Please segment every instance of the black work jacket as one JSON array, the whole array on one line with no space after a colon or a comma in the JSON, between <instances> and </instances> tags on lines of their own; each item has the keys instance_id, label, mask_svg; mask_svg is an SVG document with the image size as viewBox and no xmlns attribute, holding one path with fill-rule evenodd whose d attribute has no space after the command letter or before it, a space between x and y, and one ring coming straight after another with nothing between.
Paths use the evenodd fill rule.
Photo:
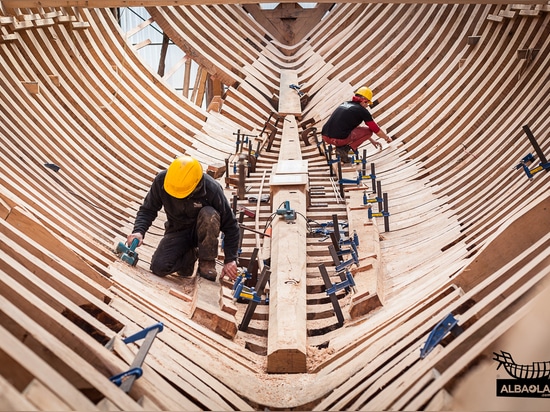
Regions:
<instances>
[{"instance_id":1,"label":"black work jacket","mask_svg":"<svg viewBox=\"0 0 550 412\"><path fill-rule=\"evenodd\" d=\"M196 189L186 198L179 199L169 195L164 189L164 181L167 170L163 170L155 178L150 189L138 211L134 225L133 233L139 232L144 236L156 218L159 211L163 206L167 217L165 224L165 234L194 228L200 209L205 206L211 206L220 213L220 229L224 234L224 263L237 260L240 231L237 220L220 184L209 175L204 174Z\"/></svg>"},{"instance_id":2,"label":"black work jacket","mask_svg":"<svg viewBox=\"0 0 550 412\"><path fill-rule=\"evenodd\" d=\"M358 102L352 101L347 101L338 106L325 124L322 129L322 135L336 139L346 139L355 127L359 126L363 122L368 122L373 121L371 113Z\"/></svg>"}]
</instances>

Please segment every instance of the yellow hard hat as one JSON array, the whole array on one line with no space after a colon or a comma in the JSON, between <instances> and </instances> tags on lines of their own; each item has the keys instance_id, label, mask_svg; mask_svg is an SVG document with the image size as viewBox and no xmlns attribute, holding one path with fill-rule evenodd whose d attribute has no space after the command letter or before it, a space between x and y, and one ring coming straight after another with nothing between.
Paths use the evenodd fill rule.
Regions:
<instances>
[{"instance_id":1,"label":"yellow hard hat","mask_svg":"<svg viewBox=\"0 0 550 412\"><path fill-rule=\"evenodd\" d=\"M371 89L367 87L360 87L354 94L362 96L372 102L373 97L373 93Z\"/></svg>"},{"instance_id":2,"label":"yellow hard hat","mask_svg":"<svg viewBox=\"0 0 550 412\"><path fill-rule=\"evenodd\" d=\"M195 159L187 155L183 155L174 159L167 170L164 182L164 190L170 195L176 198L184 198L190 195L195 189L202 178L203 172L201 164Z\"/></svg>"}]
</instances>

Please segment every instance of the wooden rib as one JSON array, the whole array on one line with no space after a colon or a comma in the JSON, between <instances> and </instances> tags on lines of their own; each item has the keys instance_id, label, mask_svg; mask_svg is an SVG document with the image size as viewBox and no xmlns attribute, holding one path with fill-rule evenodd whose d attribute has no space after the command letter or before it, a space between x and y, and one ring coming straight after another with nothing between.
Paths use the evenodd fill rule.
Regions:
<instances>
[{"instance_id":1,"label":"wooden rib","mask_svg":"<svg viewBox=\"0 0 550 412\"><path fill-rule=\"evenodd\" d=\"M548 113L549 28L547 12L535 17L519 13L500 22L486 18L509 9L496 3L485 5L338 4L320 25L310 29L309 38L290 48L268 39L270 34L236 5L196 5L181 9L164 7L157 23L171 25L173 33L198 53L210 75L220 73L229 84L220 113L208 113L172 91L155 75L147 71L131 50L108 11L88 10L22 10L1 18L2 146L0 211L7 222L2 225L5 279L18 294L4 297L24 308L40 307L34 293L40 294L30 283L44 284L44 307L32 315L48 320L62 336L78 335L69 341L73 351L84 341L83 357L99 371L126 365L58 313L69 307L108 337L114 332L77 306L89 301L136 330L154 318L167 319L167 328L153 347L146 374L156 373L178 385L179 394L164 388L171 400L145 385L138 390L158 409L179 404L188 409L248 409L252 408L355 409L371 406L417 409L443 388L521 315L520 307L538 288L548 268L547 249L533 246L545 226L540 224L525 240L511 223L545 208L550 183L543 172L530 182L514 165L532 149L520 127L528 122L545 152L550 150L545 134L550 125ZM229 342L186 319L186 303L149 285L164 283L147 275L147 262L162 232L163 213L150 231L136 275L119 276L113 268L112 241L123 239L152 178L176 152L194 153L204 164L233 155L235 129L260 131L281 91L278 80L282 70L294 70L311 97L303 112L319 129L337 104L347 99L358 85L370 84L383 103L372 111L382 126L399 138L380 152L367 148L390 199L392 232L381 234L380 252L384 263L384 306L342 329L307 338L308 353L327 357L309 365L312 374L300 374L302 384L297 391L294 380L278 376L268 395L261 391L272 377L264 374L265 358L242 347L242 341L262 349L266 338L249 333ZM475 305L460 318L476 322L449 346L437 348L432 361L420 363L414 355L440 314L469 302ZM300 148L312 166L310 179L327 173L326 165L313 146ZM263 173L276 161L276 153L261 153L257 173L248 180L252 191L260 187ZM308 332L328 318L326 304L308 304ZM500 253L507 229L519 239L509 257ZM519 48L541 49L532 63L517 59ZM412 377L428 384L427 388L404 385L399 394L390 380L402 383ZM306 268L307 288L319 290L318 273ZM319 262L324 244L311 241L306 250ZM267 323L262 307L251 324L260 333ZM14 223L40 228L33 236L10 227ZM116 278L97 287L90 278L116 273ZM10 391L8 402L24 403L19 386ZM245 256L258 242L253 234L243 241ZM495 256L483 271L473 263L485 256ZM19 330L38 330L19 318L12 323ZM42 168L45 162L61 163L60 174ZM79 268L70 255L80 256L93 270ZM258 222L265 222L271 211L260 205ZM45 245L49 232L64 248ZM111 396L104 398L102 406L121 407ZM187 35L174 22L190 25L194 36ZM473 350L462 355L461 344L476 342ZM22 85L36 83L38 94L29 94ZM129 361L133 355L122 346L118 353ZM488 326L495 332L480 340L479 336ZM38 338L44 348L48 336L40 330ZM308 211L308 217L325 218L320 211ZM513 285L519 279L526 279L524 289ZM467 44L470 36L480 37L476 45ZM497 312L514 314L505 322ZM72 405L64 397L49 389L62 402ZM330 343L326 354L316 347ZM273 147L277 153L281 148L278 137ZM307 294L318 300L322 292ZM32 381L28 372L19 379ZM163 382L156 377L143 383ZM435 364L442 375L432 374Z\"/></svg>"}]
</instances>

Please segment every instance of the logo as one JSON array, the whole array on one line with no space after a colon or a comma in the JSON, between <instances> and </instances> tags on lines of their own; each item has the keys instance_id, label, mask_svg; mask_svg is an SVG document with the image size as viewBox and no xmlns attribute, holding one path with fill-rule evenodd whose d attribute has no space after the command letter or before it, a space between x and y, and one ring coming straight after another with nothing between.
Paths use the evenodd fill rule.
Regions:
<instances>
[{"instance_id":1,"label":"logo","mask_svg":"<svg viewBox=\"0 0 550 412\"><path fill-rule=\"evenodd\" d=\"M496 356L492 359L498 362L497 370L502 366L513 379L497 379L496 396L503 397L520 397L543 398L550 398L550 361L538 362L533 362L529 365L519 365L515 363L510 353L501 350L500 354L492 352Z\"/></svg>"}]
</instances>

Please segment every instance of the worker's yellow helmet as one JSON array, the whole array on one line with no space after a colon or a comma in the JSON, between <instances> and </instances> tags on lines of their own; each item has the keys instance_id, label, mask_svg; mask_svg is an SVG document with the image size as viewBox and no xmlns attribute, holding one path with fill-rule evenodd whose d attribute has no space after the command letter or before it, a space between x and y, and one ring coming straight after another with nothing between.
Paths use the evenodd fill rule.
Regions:
<instances>
[{"instance_id":1,"label":"worker's yellow helmet","mask_svg":"<svg viewBox=\"0 0 550 412\"><path fill-rule=\"evenodd\" d=\"M372 102L373 97L373 93L371 89L367 87L361 87L354 93L357 95L359 95L365 98L371 102Z\"/></svg>"},{"instance_id":2,"label":"worker's yellow helmet","mask_svg":"<svg viewBox=\"0 0 550 412\"><path fill-rule=\"evenodd\" d=\"M164 190L170 195L176 198L184 198L190 195L196 188L203 176L203 172L201 164L195 159L186 155L177 157L173 160L167 170L164 182Z\"/></svg>"}]
</instances>

